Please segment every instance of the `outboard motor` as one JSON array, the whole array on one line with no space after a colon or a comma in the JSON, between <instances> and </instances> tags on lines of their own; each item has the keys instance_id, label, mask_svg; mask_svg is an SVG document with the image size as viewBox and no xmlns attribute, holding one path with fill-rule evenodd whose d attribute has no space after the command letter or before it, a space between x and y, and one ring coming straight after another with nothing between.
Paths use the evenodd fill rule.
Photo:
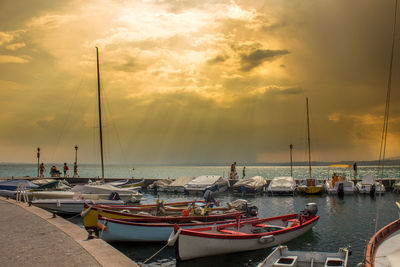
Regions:
<instances>
[{"instance_id":1,"label":"outboard motor","mask_svg":"<svg viewBox=\"0 0 400 267\"><path fill-rule=\"evenodd\" d=\"M370 191L370 195L373 199L374 195L375 197L376 187L374 183L371 187Z\"/></svg>"},{"instance_id":2,"label":"outboard motor","mask_svg":"<svg viewBox=\"0 0 400 267\"><path fill-rule=\"evenodd\" d=\"M317 204L315 203L307 203L304 210L305 215L311 215L315 216L317 214L318 210Z\"/></svg>"},{"instance_id":3,"label":"outboard motor","mask_svg":"<svg viewBox=\"0 0 400 267\"><path fill-rule=\"evenodd\" d=\"M108 198L108 200L120 200L120 197L118 193L116 192L111 192Z\"/></svg>"},{"instance_id":4,"label":"outboard motor","mask_svg":"<svg viewBox=\"0 0 400 267\"><path fill-rule=\"evenodd\" d=\"M255 206L248 206L247 209L247 214L250 216L257 216L258 214L258 208Z\"/></svg>"},{"instance_id":5,"label":"outboard motor","mask_svg":"<svg viewBox=\"0 0 400 267\"><path fill-rule=\"evenodd\" d=\"M342 183L340 183L338 187L338 194L339 196L343 196L344 194L344 184Z\"/></svg>"}]
</instances>

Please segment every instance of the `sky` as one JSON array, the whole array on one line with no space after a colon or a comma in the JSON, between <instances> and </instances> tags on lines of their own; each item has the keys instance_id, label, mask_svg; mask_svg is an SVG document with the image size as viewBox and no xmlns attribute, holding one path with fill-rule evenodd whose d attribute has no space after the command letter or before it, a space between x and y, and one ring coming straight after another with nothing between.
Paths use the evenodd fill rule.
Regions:
<instances>
[{"instance_id":1,"label":"sky","mask_svg":"<svg viewBox=\"0 0 400 267\"><path fill-rule=\"evenodd\" d=\"M293 144L293 161L307 161L307 137L306 98L309 98L311 155L312 161L378 160L387 89L394 17L394 1L356 0L352 1L338 0L279 0L87 0L83 1L25 0L17 1L1 0L0 9L0 162L36 162L36 148L41 148L41 162L74 162L74 145L78 146L78 161L82 163L97 163L100 159L97 101L96 46L99 50L105 162L111 164L224 164L236 161L240 164L289 161L289 144ZM400 135L400 33L398 28L395 43L389 125L386 158L399 157Z\"/></svg>"}]
</instances>

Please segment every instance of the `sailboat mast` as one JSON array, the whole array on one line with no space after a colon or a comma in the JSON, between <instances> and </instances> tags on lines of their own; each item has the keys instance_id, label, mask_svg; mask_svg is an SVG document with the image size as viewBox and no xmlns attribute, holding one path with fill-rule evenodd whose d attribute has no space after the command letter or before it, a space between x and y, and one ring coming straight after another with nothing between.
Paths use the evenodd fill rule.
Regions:
<instances>
[{"instance_id":1,"label":"sailboat mast","mask_svg":"<svg viewBox=\"0 0 400 267\"><path fill-rule=\"evenodd\" d=\"M97 75L98 93L98 103L99 121L99 127L100 141L101 159L102 177L104 180L104 166L103 149L102 130L102 126L101 107L101 102L100 85L100 81L99 62L99 58L98 47L96 47L97 63Z\"/></svg>"},{"instance_id":2,"label":"sailboat mast","mask_svg":"<svg viewBox=\"0 0 400 267\"><path fill-rule=\"evenodd\" d=\"M308 139L307 137L308 145L308 157L309 173L309 179L311 179L311 160L310 143L310 133L309 116L309 110L308 97L306 98L307 114L307 133Z\"/></svg>"}]
</instances>

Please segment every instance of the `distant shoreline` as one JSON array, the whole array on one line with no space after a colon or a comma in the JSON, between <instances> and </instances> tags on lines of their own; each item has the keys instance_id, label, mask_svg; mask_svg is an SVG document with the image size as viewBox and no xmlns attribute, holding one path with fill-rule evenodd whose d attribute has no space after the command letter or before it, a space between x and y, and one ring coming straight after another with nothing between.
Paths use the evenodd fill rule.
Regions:
<instances>
[{"instance_id":1,"label":"distant shoreline","mask_svg":"<svg viewBox=\"0 0 400 267\"><path fill-rule=\"evenodd\" d=\"M113 163L111 164L107 164L104 166L124 166L143 167L180 166L184 167L187 166L194 166L199 167L203 166L221 167L230 166L231 163L182 163L160 164L143 164L137 163L127 164ZM252 162L242 162L238 161L238 166L277 166L290 166L290 162L260 162L256 163ZM328 166L334 164L344 164L353 165L354 161L341 161L339 162L312 162L311 165L314 166ZM379 161L375 160L373 161L357 161L357 166L380 166ZM400 158L395 160L385 160L385 166L389 167L393 167L400 166ZM0 162L0 165L32 165L36 167L37 163L27 163L5 162ZM292 166L308 166L308 162L293 162ZM78 163L79 165L86 166L94 166L101 165L98 163ZM64 163L62 162L49 162L44 165L59 165Z\"/></svg>"}]
</instances>

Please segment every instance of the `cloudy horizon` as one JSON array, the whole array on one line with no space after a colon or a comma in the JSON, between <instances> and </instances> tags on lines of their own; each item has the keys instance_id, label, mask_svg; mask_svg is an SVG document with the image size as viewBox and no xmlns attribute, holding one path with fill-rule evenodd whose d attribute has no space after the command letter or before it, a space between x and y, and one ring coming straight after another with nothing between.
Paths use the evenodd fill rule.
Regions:
<instances>
[{"instance_id":1,"label":"cloudy horizon","mask_svg":"<svg viewBox=\"0 0 400 267\"><path fill-rule=\"evenodd\" d=\"M231 0L179 1L174 0L118 1L93 0L85 1L20 1L16 3L7 0L0 2L0 128L1 162L36 162L36 147L41 147L41 159L45 162L73 162L74 146L79 145L79 162L94 163L99 161L97 101L96 53L95 46L99 48L103 110L105 162L109 164L189 164L239 162L287 162L289 158L289 144L294 144L294 162L307 161L306 97L309 97L312 161L358 161L378 159L385 105L394 12L394 1L322 1ZM387 158L399 157L400 133L400 52L400 38L397 32L395 46L389 128L386 153Z\"/></svg>"}]
</instances>

